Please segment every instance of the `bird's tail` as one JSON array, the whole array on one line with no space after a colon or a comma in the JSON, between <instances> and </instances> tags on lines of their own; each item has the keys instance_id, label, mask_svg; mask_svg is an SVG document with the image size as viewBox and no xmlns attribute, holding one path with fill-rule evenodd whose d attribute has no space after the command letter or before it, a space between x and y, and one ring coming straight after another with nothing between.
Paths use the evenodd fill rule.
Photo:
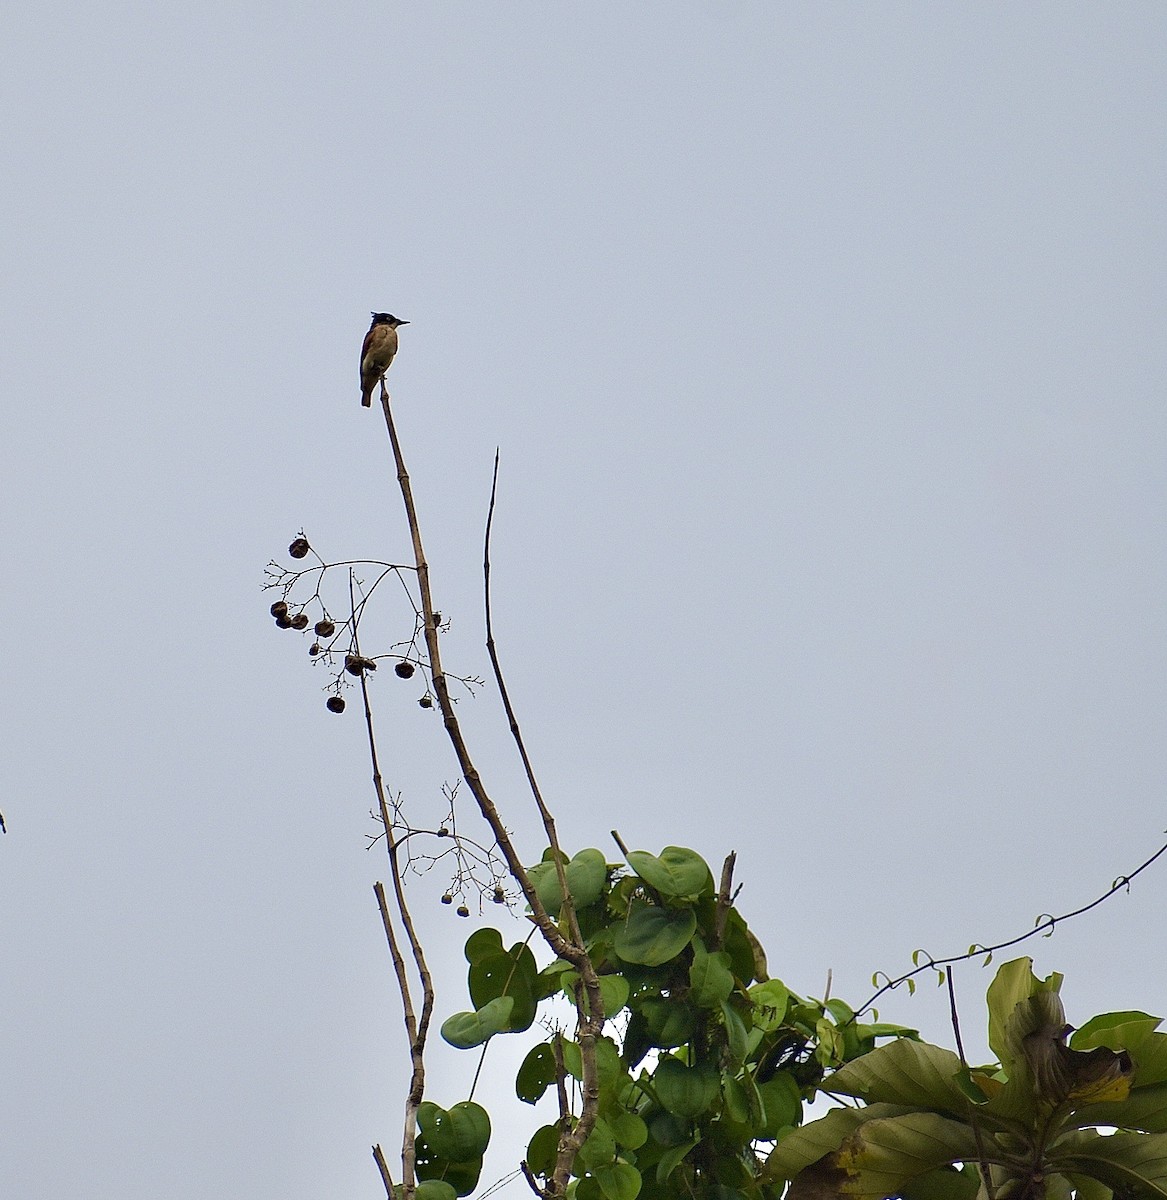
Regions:
<instances>
[{"instance_id":1,"label":"bird's tail","mask_svg":"<svg viewBox=\"0 0 1167 1200\"><path fill-rule=\"evenodd\" d=\"M372 388L362 391L362 406L367 407L371 407Z\"/></svg>"}]
</instances>

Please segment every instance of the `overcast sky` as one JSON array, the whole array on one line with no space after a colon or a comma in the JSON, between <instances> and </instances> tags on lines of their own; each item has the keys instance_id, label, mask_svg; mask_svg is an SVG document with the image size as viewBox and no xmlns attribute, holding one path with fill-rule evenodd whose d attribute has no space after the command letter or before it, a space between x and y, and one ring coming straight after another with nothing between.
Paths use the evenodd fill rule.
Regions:
<instances>
[{"instance_id":1,"label":"overcast sky","mask_svg":"<svg viewBox=\"0 0 1167 1200\"><path fill-rule=\"evenodd\" d=\"M372 796L358 713L329 714L302 637L273 629L261 575L301 526L326 557L405 560L410 552L378 411L360 408L356 359L371 309L409 319L390 377L454 673L487 675L481 616L481 540L495 446L503 457L494 554L496 632L532 754L568 848L689 845L715 864L736 849L741 908L790 988L862 1001L874 971L904 971L916 946L940 954L1003 938L1093 898L1162 843L1167 772L1167 443L1166 11L1161 4L462 4L70 3L10 10L0 97L3 357L0 471L5 641L0 860L0 1195L18 1200L371 1200L383 1194L368 1147L398 1145L405 1064L395 993L371 890L384 858L364 848ZM1070 1021L1125 1007L1167 1014L1167 971L1159 948L1167 869L1159 864L1097 911L1030 945L1040 974L1063 969ZM418 687L383 672L374 685L386 771L422 823L437 821L457 768ZM488 689L459 707L482 772L530 861L542 851L497 701ZM439 1019L466 1005L461 941L499 909L462 921L440 903L441 867L412 890L440 979ZM881 1014L948 1041L946 1010L929 984L883 999ZM467 1095L474 1057L435 1048L431 1098L447 1105ZM987 970L957 975L967 1041L980 1050ZM502 1144L543 1119L504 1101L506 1051L490 1084ZM382 611L383 649L410 631L396 600Z\"/></svg>"}]
</instances>

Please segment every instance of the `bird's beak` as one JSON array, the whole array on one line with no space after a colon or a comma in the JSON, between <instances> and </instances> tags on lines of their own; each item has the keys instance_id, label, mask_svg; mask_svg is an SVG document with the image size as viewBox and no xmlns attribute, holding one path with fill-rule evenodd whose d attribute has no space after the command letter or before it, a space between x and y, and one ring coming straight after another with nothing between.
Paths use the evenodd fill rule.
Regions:
<instances>
[{"instance_id":1,"label":"bird's beak","mask_svg":"<svg viewBox=\"0 0 1167 1200\"><path fill-rule=\"evenodd\" d=\"M407 324L411 323L409 321L405 321L399 320L398 323L399 326Z\"/></svg>"}]
</instances>

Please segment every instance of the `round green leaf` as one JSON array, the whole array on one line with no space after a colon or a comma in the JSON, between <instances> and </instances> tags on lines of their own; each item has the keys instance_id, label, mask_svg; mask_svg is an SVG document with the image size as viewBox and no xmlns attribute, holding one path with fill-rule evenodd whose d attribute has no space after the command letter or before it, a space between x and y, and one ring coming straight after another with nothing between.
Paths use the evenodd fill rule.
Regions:
<instances>
[{"instance_id":1,"label":"round green leaf","mask_svg":"<svg viewBox=\"0 0 1167 1200\"><path fill-rule=\"evenodd\" d=\"M607 1116L608 1123L618 1144L625 1149L635 1150L644 1144L648 1136L648 1129L643 1119L635 1113L622 1109L618 1109Z\"/></svg>"},{"instance_id":2,"label":"round green leaf","mask_svg":"<svg viewBox=\"0 0 1167 1200\"><path fill-rule=\"evenodd\" d=\"M674 898L693 898L713 892L712 876L706 862L692 850L672 846L664 848L659 858L645 851L633 851L628 854L628 861L637 875L663 896Z\"/></svg>"},{"instance_id":3,"label":"round green leaf","mask_svg":"<svg viewBox=\"0 0 1167 1200\"><path fill-rule=\"evenodd\" d=\"M573 857L565 866L565 876L568 888L577 910L593 903L603 895L607 879L607 864L604 856L598 849L585 849ZM541 902L552 916L557 916L561 906L561 895L557 873L554 862L546 861L531 867L528 873Z\"/></svg>"},{"instance_id":4,"label":"round green leaf","mask_svg":"<svg viewBox=\"0 0 1167 1200\"><path fill-rule=\"evenodd\" d=\"M473 1102L465 1101L454 1105L450 1110L444 1112L435 1105L436 1113L431 1114L431 1126L425 1129L426 1140L436 1155L451 1162L465 1162L482 1156L489 1143L491 1129L489 1117L485 1109Z\"/></svg>"},{"instance_id":5,"label":"round green leaf","mask_svg":"<svg viewBox=\"0 0 1167 1200\"><path fill-rule=\"evenodd\" d=\"M764 1110L762 1125L759 1136L773 1139L784 1128L797 1125L801 1121L802 1099L798 1083L788 1071L782 1070L757 1088Z\"/></svg>"},{"instance_id":6,"label":"round green leaf","mask_svg":"<svg viewBox=\"0 0 1167 1200\"><path fill-rule=\"evenodd\" d=\"M653 1077L654 1086L661 1103L670 1112L682 1118L694 1118L710 1109L718 1097L720 1086L719 1073L711 1063L702 1063L690 1068L676 1058L665 1058L659 1062Z\"/></svg>"},{"instance_id":7,"label":"round green leaf","mask_svg":"<svg viewBox=\"0 0 1167 1200\"><path fill-rule=\"evenodd\" d=\"M480 1011L487 1003L503 996L510 996L515 1002L508 1021L508 1032L519 1032L530 1027L536 1016L537 1004L534 993L537 983L537 967L533 954L527 946L518 943L510 952L485 955L472 962L469 972L469 989L471 1000Z\"/></svg>"},{"instance_id":8,"label":"round green leaf","mask_svg":"<svg viewBox=\"0 0 1167 1200\"><path fill-rule=\"evenodd\" d=\"M558 1148L559 1132L557 1125L545 1125L536 1131L528 1144L526 1160L533 1174L547 1176L553 1172Z\"/></svg>"},{"instance_id":9,"label":"round green leaf","mask_svg":"<svg viewBox=\"0 0 1167 1200\"><path fill-rule=\"evenodd\" d=\"M464 955L468 962L472 964L479 959L491 955L501 953L503 948L502 935L498 930L491 927L482 927L475 930L468 938L464 947Z\"/></svg>"},{"instance_id":10,"label":"round green leaf","mask_svg":"<svg viewBox=\"0 0 1167 1200\"><path fill-rule=\"evenodd\" d=\"M552 1047L546 1043L542 1043L532 1048L525 1057L516 1075L516 1093L519 1099L529 1104L535 1104L556 1079L556 1066Z\"/></svg>"},{"instance_id":11,"label":"round green leaf","mask_svg":"<svg viewBox=\"0 0 1167 1200\"><path fill-rule=\"evenodd\" d=\"M457 1200L458 1194L452 1185L444 1180L430 1179L419 1183L414 1194L417 1200Z\"/></svg>"},{"instance_id":12,"label":"round green leaf","mask_svg":"<svg viewBox=\"0 0 1167 1200\"><path fill-rule=\"evenodd\" d=\"M579 1162L594 1173L599 1168L612 1162L616 1156L616 1144L615 1139L606 1121L602 1118L597 1118L594 1127L579 1151Z\"/></svg>"},{"instance_id":13,"label":"round green leaf","mask_svg":"<svg viewBox=\"0 0 1167 1200\"><path fill-rule=\"evenodd\" d=\"M593 1174L607 1200L635 1200L640 1191L641 1179L639 1171L628 1163L616 1162L595 1170Z\"/></svg>"},{"instance_id":14,"label":"round green leaf","mask_svg":"<svg viewBox=\"0 0 1167 1200\"><path fill-rule=\"evenodd\" d=\"M697 946L690 969L691 1001L702 1008L716 1008L729 997L735 986L734 978L729 968L729 957L723 953L707 954L703 947Z\"/></svg>"},{"instance_id":15,"label":"round green leaf","mask_svg":"<svg viewBox=\"0 0 1167 1200\"><path fill-rule=\"evenodd\" d=\"M688 944L696 928L696 914L690 909L669 910L637 900L631 905L627 919L620 927L614 940L615 951L624 961L651 966L658 966L676 957Z\"/></svg>"},{"instance_id":16,"label":"round green leaf","mask_svg":"<svg viewBox=\"0 0 1167 1200\"><path fill-rule=\"evenodd\" d=\"M467 1049L483 1044L496 1034L508 1029L509 1021L514 1004L513 998L505 996L493 1000L478 1011L457 1013L448 1018L441 1027L441 1035L446 1042L457 1048Z\"/></svg>"}]
</instances>

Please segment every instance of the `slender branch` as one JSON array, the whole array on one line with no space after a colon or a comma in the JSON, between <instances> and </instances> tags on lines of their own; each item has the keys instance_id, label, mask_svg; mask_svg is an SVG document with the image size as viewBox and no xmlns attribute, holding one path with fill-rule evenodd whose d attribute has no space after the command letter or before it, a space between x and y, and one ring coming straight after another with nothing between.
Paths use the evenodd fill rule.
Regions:
<instances>
[{"instance_id":1,"label":"slender branch","mask_svg":"<svg viewBox=\"0 0 1167 1200\"><path fill-rule=\"evenodd\" d=\"M394 1187L389 1169L381 1148L379 1144L372 1146L372 1152L386 1190L387 1200L394 1200Z\"/></svg>"},{"instance_id":2,"label":"slender branch","mask_svg":"<svg viewBox=\"0 0 1167 1200\"><path fill-rule=\"evenodd\" d=\"M375 890L400 991L411 1060L411 1076L403 1123L402 1164L405 1200L411 1198L416 1182L416 1152L415 1147L417 1113L424 1096L425 1078L424 1054L435 997L431 974L406 900L398 854L399 844L394 834L380 769L366 675L362 671L359 676L373 776L373 783L384 830L397 911L406 935L422 987L422 1003L420 1019L415 1014L408 976L392 922L383 886L377 881ZM358 620L353 616L353 645L355 654L360 657ZM350 602L355 601L353 578L350 570Z\"/></svg>"},{"instance_id":3,"label":"slender branch","mask_svg":"<svg viewBox=\"0 0 1167 1200\"><path fill-rule=\"evenodd\" d=\"M969 1105L968 1114L977 1148L979 1170L986 1195L988 1200L996 1200L995 1188L992 1181L991 1172L985 1151L983 1136L973 1105ZM966 1073L969 1069L963 1046L957 1009L952 968L947 966L945 972L950 1002L951 1020L959 1058Z\"/></svg>"},{"instance_id":4,"label":"slender branch","mask_svg":"<svg viewBox=\"0 0 1167 1200\"><path fill-rule=\"evenodd\" d=\"M566 877L566 857L560 846L554 819L543 798L507 688L493 633L490 546L497 495L499 452L496 448L488 513L484 538L483 568L486 645L511 734L517 747L531 793L538 809L551 849L560 895L560 924L566 925L571 942L583 951L585 944ZM577 997L577 1039L580 1046L583 1099L579 1120L574 1127L567 1126L561 1131L555 1173L556 1185L565 1189L576 1154L594 1127L598 1115L599 1089L596 1042L604 1023L603 1005L598 977L589 956L578 967L584 995Z\"/></svg>"},{"instance_id":5,"label":"slender branch","mask_svg":"<svg viewBox=\"0 0 1167 1200\"><path fill-rule=\"evenodd\" d=\"M1115 879L1110 888L1091 902L1060 916L1042 915L1038 918L1034 928L1011 939L987 946L976 945L965 953L938 958L931 958L914 969L884 983L854 1013L855 1018L863 1014L882 996L923 972L944 967L1010 948L1040 934L1050 936L1058 924L1082 915L1103 903L1118 891L1124 889L1128 890L1133 879L1148 868L1167 852L1166 842L1158 850L1131 872Z\"/></svg>"}]
</instances>

